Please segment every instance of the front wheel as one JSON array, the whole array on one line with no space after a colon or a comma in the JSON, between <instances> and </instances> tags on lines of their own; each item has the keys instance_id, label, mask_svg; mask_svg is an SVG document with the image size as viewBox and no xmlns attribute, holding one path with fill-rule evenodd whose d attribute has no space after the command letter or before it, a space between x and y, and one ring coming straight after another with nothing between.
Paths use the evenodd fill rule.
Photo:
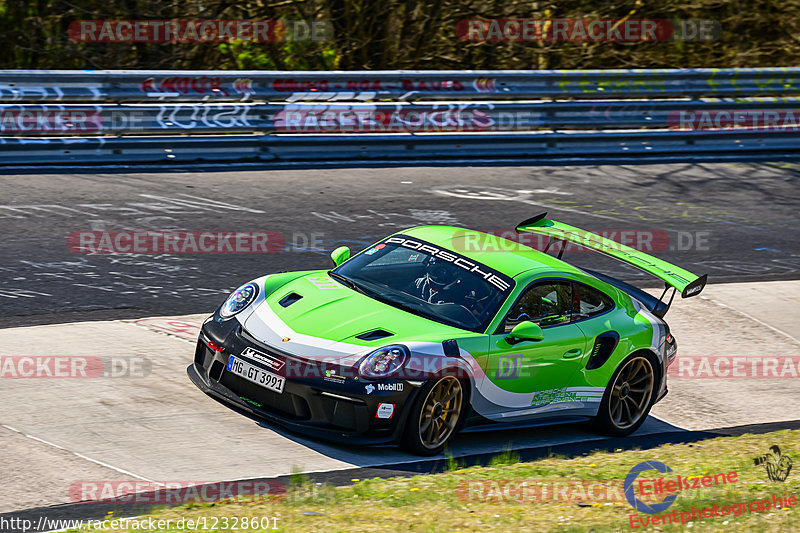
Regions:
<instances>
[{"instance_id":1,"label":"front wheel","mask_svg":"<svg viewBox=\"0 0 800 533\"><path fill-rule=\"evenodd\" d=\"M639 428L647 417L654 402L656 382L656 376L653 357L645 354L634 354L624 361L613 375L605 392L597 415L592 425L603 433L613 436L625 436L631 434Z\"/></svg>"},{"instance_id":2,"label":"front wheel","mask_svg":"<svg viewBox=\"0 0 800 533\"><path fill-rule=\"evenodd\" d=\"M463 388L459 380L451 376L446 376L434 381L428 382L420 392L412 407L404 433L402 447L411 452L420 455L434 455L440 453L449 439L458 429L463 417L464 407L464 397Z\"/></svg>"}]
</instances>

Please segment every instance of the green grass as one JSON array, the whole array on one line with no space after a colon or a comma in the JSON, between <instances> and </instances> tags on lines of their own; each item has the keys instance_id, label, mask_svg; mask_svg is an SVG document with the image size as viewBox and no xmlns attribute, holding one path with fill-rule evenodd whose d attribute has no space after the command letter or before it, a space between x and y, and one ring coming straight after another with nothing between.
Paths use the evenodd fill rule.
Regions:
<instances>
[{"instance_id":1,"label":"green grass","mask_svg":"<svg viewBox=\"0 0 800 533\"><path fill-rule=\"evenodd\" d=\"M651 531L744 531L769 532L800 531L798 507L699 520L685 525L650 526L633 530L629 524L629 516L638 513L625 501L562 500L541 502L534 499L490 498L486 501L469 497L468 483L483 482L527 482L532 486L538 482L593 481L619 485L634 465L647 460L661 461L674 470L665 477L711 475L736 471L739 479L734 483L695 491L682 492L669 510L684 511L694 507L720 506L771 498L772 494L800 497L800 466L795 467L785 482L770 482L764 469L753 465L753 458L766 453L771 445L778 444L783 453L800 463L800 431L782 431L769 434L719 438L690 444L666 445L654 449L594 453L576 458L553 457L521 464L518 455L508 451L495 458L489 466L464 468L454 459L448 460L449 470L440 474L400 478L359 480L351 486L337 488L313 483L300 474L293 475L287 496L279 501L229 501L162 509L152 514L159 519L195 519L202 517L277 518L278 531L304 532L311 531L556 531L560 532ZM652 471L640 477L653 478L660 476ZM217 530L250 531L255 529L221 529Z\"/></svg>"}]
</instances>

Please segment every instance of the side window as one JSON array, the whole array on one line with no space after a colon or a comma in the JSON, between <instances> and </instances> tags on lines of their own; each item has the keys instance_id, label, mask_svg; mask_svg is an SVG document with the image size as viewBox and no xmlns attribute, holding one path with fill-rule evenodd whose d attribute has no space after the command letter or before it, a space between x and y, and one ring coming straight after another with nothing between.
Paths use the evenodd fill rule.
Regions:
<instances>
[{"instance_id":1,"label":"side window","mask_svg":"<svg viewBox=\"0 0 800 533\"><path fill-rule=\"evenodd\" d=\"M581 284L576 284L577 298L579 302L579 311L582 318L594 316L609 310L614 306L613 302L608 296L597 290Z\"/></svg>"},{"instance_id":2,"label":"side window","mask_svg":"<svg viewBox=\"0 0 800 533\"><path fill-rule=\"evenodd\" d=\"M569 322L572 308L572 283L565 281L546 281L534 285L527 289L509 312L504 323L504 330L507 332L522 321L529 320L543 326L555 325Z\"/></svg>"}]
</instances>

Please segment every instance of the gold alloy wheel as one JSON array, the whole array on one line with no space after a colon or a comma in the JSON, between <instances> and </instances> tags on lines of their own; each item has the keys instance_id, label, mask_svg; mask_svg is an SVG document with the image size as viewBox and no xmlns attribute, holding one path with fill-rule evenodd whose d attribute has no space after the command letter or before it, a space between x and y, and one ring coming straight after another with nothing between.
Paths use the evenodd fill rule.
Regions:
<instances>
[{"instance_id":1,"label":"gold alloy wheel","mask_svg":"<svg viewBox=\"0 0 800 533\"><path fill-rule=\"evenodd\" d=\"M610 418L615 426L620 429L626 429L631 427L639 421L648 408L652 396L655 379L652 364L646 357L635 357L628 362L618 374L613 386L609 402Z\"/></svg>"},{"instance_id":2,"label":"gold alloy wheel","mask_svg":"<svg viewBox=\"0 0 800 533\"><path fill-rule=\"evenodd\" d=\"M445 442L453 432L459 420L461 414L463 394L461 385L457 378L449 376L438 381L429 392L423 404L418 425L420 441L425 448L435 449Z\"/></svg>"}]
</instances>

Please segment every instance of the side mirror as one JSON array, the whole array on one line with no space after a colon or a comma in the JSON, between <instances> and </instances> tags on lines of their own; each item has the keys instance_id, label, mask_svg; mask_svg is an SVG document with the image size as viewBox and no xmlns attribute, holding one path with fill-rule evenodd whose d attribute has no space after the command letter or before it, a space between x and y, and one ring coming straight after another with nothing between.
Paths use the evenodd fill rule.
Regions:
<instances>
[{"instance_id":1,"label":"side mirror","mask_svg":"<svg viewBox=\"0 0 800 533\"><path fill-rule=\"evenodd\" d=\"M518 324L507 334L506 339L509 344L515 344L521 341L539 341L544 339L544 333L540 326L530 321L523 321Z\"/></svg>"},{"instance_id":2,"label":"side mirror","mask_svg":"<svg viewBox=\"0 0 800 533\"><path fill-rule=\"evenodd\" d=\"M349 247L345 246L340 246L331 252L330 256L335 266L339 266L350 258L350 251Z\"/></svg>"}]
</instances>

